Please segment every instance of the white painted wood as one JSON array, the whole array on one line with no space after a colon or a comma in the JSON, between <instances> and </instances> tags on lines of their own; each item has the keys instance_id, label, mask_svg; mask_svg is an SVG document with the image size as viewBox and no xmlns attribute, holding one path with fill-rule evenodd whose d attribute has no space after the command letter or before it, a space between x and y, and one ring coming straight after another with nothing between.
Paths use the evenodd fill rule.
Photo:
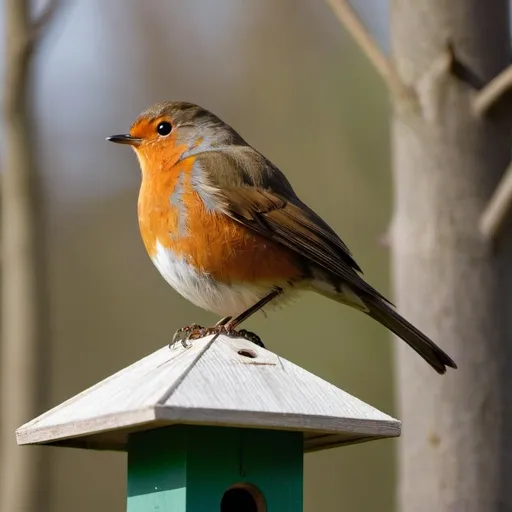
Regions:
<instances>
[{"instance_id":1,"label":"white painted wood","mask_svg":"<svg viewBox=\"0 0 512 512\"><path fill-rule=\"evenodd\" d=\"M137 430L181 423L269 428L304 431L305 451L319 449L378 438L400 436L400 422L292 363L243 339L210 336L193 342L191 348L183 348L180 344L171 350L166 346L81 393L19 428L16 433L18 444L55 444L100 449L122 450L126 448L127 435ZM255 357L240 355L245 351Z\"/></svg>"}]
</instances>

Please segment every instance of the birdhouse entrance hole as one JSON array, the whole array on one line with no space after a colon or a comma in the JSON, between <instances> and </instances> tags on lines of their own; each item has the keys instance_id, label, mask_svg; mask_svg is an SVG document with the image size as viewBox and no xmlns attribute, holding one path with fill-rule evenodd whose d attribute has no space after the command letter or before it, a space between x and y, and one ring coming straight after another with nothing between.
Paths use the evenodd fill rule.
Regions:
<instances>
[{"instance_id":1,"label":"birdhouse entrance hole","mask_svg":"<svg viewBox=\"0 0 512 512\"><path fill-rule=\"evenodd\" d=\"M220 512L266 512L267 508L266 507L264 498L261 492L255 487L249 484L238 484L228 489L224 494L221 503Z\"/></svg>"}]
</instances>

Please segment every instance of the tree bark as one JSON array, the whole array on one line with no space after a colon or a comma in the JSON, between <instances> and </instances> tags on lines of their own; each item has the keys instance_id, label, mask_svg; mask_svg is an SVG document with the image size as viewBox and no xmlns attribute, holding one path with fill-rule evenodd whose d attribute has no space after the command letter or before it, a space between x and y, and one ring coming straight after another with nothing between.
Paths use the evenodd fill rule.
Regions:
<instances>
[{"instance_id":1,"label":"tree bark","mask_svg":"<svg viewBox=\"0 0 512 512\"><path fill-rule=\"evenodd\" d=\"M45 498L44 472L41 467L41 448L22 449L16 446L15 429L41 412L42 399L45 388L45 363L49 346L47 328L47 299L45 295L45 273L40 185L34 156L33 139L33 121L30 115L30 62L36 36L35 27L30 20L30 0L6 0L4 4L5 46L5 76L3 106L4 127L2 144L3 174L1 195L2 203L2 327L1 360L1 469L0 510L14 512L45 511Z\"/></svg>"},{"instance_id":2,"label":"tree bark","mask_svg":"<svg viewBox=\"0 0 512 512\"><path fill-rule=\"evenodd\" d=\"M508 481L512 470L512 379L511 336L507 325L508 289L512 259L510 229L497 244L488 243L479 232L479 218L510 160L510 123L498 111L487 117L476 117L471 105L479 81L485 84L511 62L508 0L393 0L391 11L392 48L399 75L404 82L416 87L421 113L395 114L393 125L393 154L395 206L391 234L396 302L401 313L425 332L454 358L460 368L440 378L404 344L396 343L397 372L396 395L404 429L399 445L399 508L404 512L487 512L512 510L512 487ZM432 70L433 63L444 53L452 50L455 60L442 72Z\"/></svg>"}]
</instances>

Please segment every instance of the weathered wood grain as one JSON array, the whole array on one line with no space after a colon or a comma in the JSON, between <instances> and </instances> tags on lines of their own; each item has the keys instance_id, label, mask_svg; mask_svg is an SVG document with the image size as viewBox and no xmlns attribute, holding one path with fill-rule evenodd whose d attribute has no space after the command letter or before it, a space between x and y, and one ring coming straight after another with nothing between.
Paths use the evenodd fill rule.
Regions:
<instances>
[{"instance_id":1,"label":"weathered wood grain","mask_svg":"<svg viewBox=\"0 0 512 512\"><path fill-rule=\"evenodd\" d=\"M162 348L81 393L19 428L16 433L18 444L54 444L98 449L125 450L128 434L140 430L181 423L292 430L303 431L306 451L385 437L399 436L400 422L292 363L245 340L211 336L194 342L191 347Z\"/></svg>"}]
</instances>

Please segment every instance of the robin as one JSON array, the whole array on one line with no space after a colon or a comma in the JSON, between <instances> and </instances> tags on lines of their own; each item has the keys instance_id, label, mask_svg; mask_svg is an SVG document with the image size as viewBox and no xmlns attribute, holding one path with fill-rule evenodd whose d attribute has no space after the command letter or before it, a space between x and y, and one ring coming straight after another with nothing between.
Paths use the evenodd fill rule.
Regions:
<instances>
[{"instance_id":1,"label":"robin","mask_svg":"<svg viewBox=\"0 0 512 512\"><path fill-rule=\"evenodd\" d=\"M167 282L184 297L196 305L224 317L216 325L205 328L195 324L177 330L174 339L185 343L208 334L242 335L256 342L260 339L251 332L235 330L242 322L267 305L282 303L302 290L312 290L367 314L401 338L440 374L446 373L446 367L457 368L453 360L426 336L396 312L389 301L361 277L362 272L347 246L319 216L299 199L285 175L264 156L248 144L234 129L208 110L187 102L163 102L151 106L136 119L128 134L111 136L106 140L132 146L141 167L142 180L138 201L138 218L142 240L153 263Z\"/></svg>"}]
</instances>

